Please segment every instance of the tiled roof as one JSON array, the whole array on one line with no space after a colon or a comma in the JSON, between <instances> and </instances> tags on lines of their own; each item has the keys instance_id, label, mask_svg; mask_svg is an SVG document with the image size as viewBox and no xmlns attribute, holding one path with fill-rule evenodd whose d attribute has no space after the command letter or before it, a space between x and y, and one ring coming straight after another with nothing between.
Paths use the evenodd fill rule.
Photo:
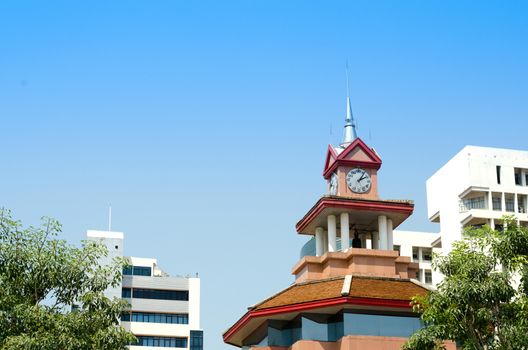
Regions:
<instances>
[{"instance_id":1,"label":"tiled roof","mask_svg":"<svg viewBox=\"0 0 528 350\"><path fill-rule=\"evenodd\" d=\"M347 297L377 299L394 300L409 300L416 295L425 295L427 289L416 284L406 279L394 279L370 277L358 276L353 276L349 294L343 295L341 294L344 282L344 277L313 281L295 284L260 303L254 306L253 310L260 310L270 308L338 298L345 296Z\"/></svg>"}]
</instances>

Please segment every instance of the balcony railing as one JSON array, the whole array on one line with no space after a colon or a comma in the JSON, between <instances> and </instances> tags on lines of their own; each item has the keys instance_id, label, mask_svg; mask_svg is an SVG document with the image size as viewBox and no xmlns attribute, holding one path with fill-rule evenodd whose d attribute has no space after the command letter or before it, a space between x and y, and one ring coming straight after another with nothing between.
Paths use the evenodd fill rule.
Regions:
<instances>
[{"instance_id":1,"label":"balcony railing","mask_svg":"<svg viewBox=\"0 0 528 350\"><path fill-rule=\"evenodd\" d=\"M483 197L475 197L477 198L472 198L461 200L459 206L459 212L467 212L468 210L475 209L487 209L486 207L485 198Z\"/></svg>"},{"instance_id":2,"label":"balcony railing","mask_svg":"<svg viewBox=\"0 0 528 350\"><path fill-rule=\"evenodd\" d=\"M304 244L300 251L300 259L301 259L306 256L316 256L316 252L315 237L312 237L311 239ZM341 238L337 236L336 241L336 251L340 252L341 250L342 252L342 247ZM352 239L350 239L349 246L352 247Z\"/></svg>"}]
</instances>

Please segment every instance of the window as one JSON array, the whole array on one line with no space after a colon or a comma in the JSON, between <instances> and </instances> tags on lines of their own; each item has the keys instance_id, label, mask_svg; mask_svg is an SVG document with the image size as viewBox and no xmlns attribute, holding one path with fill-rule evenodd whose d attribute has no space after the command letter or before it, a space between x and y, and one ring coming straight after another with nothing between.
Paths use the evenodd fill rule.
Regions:
<instances>
[{"instance_id":1,"label":"window","mask_svg":"<svg viewBox=\"0 0 528 350\"><path fill-rule=\"evenodd\" d=\"M460 201L460 212L464 212L468 210L475 209L486 209L485 200L483 196L482 197L478 197L465 199Z\"/></svg>"},{"instance_id":2,"label":"window","mask_svg":"<svg viewBox=\"0 0 528 350\"><path fill-rule=\"evenodd\" d=\"M121 314L121 320L124 321L140 322L155 323L183 324L188 324L188 314L170 314L154 313L130 312Z\"/></svg>"},{"instance_id":3,"label":"window","mask_svg":"<svg viewBox=\"0 0 528 350\"><path fill-rule=\"evenodd\" d=\"M424 282L427 284L432 284L432 274L431 270L425 270L424 273Z\"/></svg>"},{"instance_id":4,"label":"window","mask_svg":"<svg viewBox=\"0 0 528 350\"><path fill-rule=\"evenodd\" d=\"M191 330L190 333L190 350L203 350L203 331L195 331Z\"/></svg>"},{"instance_id":5,"label":"window","mask_svg":"<svg viewBox=\"0 0 528 350\"><path fill-rule=\"evenodd\" d=\"M506 198L505 202L506 210L506 211L510 212L514 212L514 199L512 198Z\"/></svg>"},{"instance_id":6,"label":"window","mask_svg":"<svg viewBox=\"0 0 528 350\"><path fill-rule=\"evenodd\" d=\"M528 169L518 168L514 168L515 184L519 186L528 186Z\"/></svg>"},{"instance_id":7,"label":"window","mask_svg":"<svg viewBox=\"0 0 528 350\"><path fill-rule=\"evenodd\" d=\"M502 210L501 199L500 197L493 197L492 200L492 204L493 210L498 210L498 211Z\"/></svg>"},{"instance_id":8,"label":"window","mask_svg":"<svg viewBox=\"0 0 528 350\"><path fill-rule=\"evenodd\" d=\"M409 337L416 331L423 327L419 317L369 314L344 313L344 334L349 335L364 335L377 336L400 337Z\"/></svg>"},{"instance_id":9,"label":"window","mask_svg":"<svg viewBox=\"0 0 528 350\"><path fill-rule=\"evenodd\" d=\"M122 298L131 298L131 288L122 288Z\"/></svg>"},{"instance_id":10,"label":"window","mask_svg":"<svg viewBox=\"0 0 528 350\"><path fill-rule=\"evenodd\" d=\"M401 246L399 245L394 245L393 248L393 250L397 251L400 256L401 253Z\"/></svg>"},{"instance_id":11,"label":"window","mask_svg":"<svg viewBox=\"0 0 528 350\"><path fill-rule=\"evenodd\" d=\"M413 261L415 262L419 261L419 248L417 247L413 247L412 249L412 253Z\"/></svg>"},{"instance_id":12,"label":"window","mask_svg":"<svg viewBox=\"0 0 528 350\"><path fill-rule=\"evenodd\" d=\"M243 350L255 346L272 347L276 346L289 347L299 340L329 341L334 342L347 335L363 335L397 337L408 337L423 327L421 320L416 315L397 313L384 313L373 311L368 313L347 310L334 314L318 314L304 313L290 321L276 320L268 320L265 328L258 331L243 341ZM194 350L191 343L191 350Z\"/></svg>"},{"instance_id":13,"label":"window","mask_svg":"<svg viewBox=\"0 0 528 350\"><path fill-rule=\"evenodd\" d=\"M521 174L519 173L515 173L514 175L515 179L515 183L516 185L520 185L522 184L521 181Z\"/></svg>"},{"instance_id":14,"label":"window","mask_svg":"<svg viewBox=\"0 0 528 350\"><path fill-rule=\"evenodd\" d=\"M151 270L151 267L138 266L134 266L128 265L123 268L123 275L147 276L152 276Z\"/></svg>"},{"instance_id":15,"label":"window","mask_svg":"<svg viewBox=\"0 0 528 350\"><path fill-rule=\"evenodd\" d=\"M501 184L501 166L496 166L497 183L497 184Z\"/></svg>"},{"instance_id":16,"label":"window","mask_svg":"<svg viewBox=\"0 0 528 350\"><path fill-rule=\"evenodd\" d=\"M422 260L426 262L431 262L432 260L432 249L430 248L422 248Z\"/></svg>"},{"instance_id":17,"label":"window","mask_svg":"<svg viewBox=\"0 0 528 350\"><path fill-rule=\"evenodd\" d=\"M142 346L161 347L168 347L187 348L187 338L173 337L169 337L147 336L140 336L136 336L137 340L136 345Z\"/></svg>"},{"instance_id":18,"label":"window","mask_svg":"<svg viewBox=\"0 0 528 350\"><path fill-rule=\"evenodd\" d=\"M189 301L189 291L162 290L148 289L134 288L132 292L132 297L135 298L149 299L168 300L178 300Z\"/></svg>"},{"instance_id":19,"label":"window","mask_svg":"<svg viewBox=\"0 0 528 350\"><path fill-rule=\"evenodd\" d=\"M299 317L291 321L268 320L268 346L289 346L296 342L297 340L301 339L301 321Z\"/></svg>"}]
</instances>

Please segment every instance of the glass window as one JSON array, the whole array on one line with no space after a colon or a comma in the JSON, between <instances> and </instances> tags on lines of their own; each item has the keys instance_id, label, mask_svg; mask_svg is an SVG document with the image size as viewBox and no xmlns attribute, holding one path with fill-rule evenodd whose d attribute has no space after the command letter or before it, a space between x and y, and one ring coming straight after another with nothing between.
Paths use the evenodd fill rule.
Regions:
<instances>
[{"instance_id":1,"label":"glass window","mask_svg":"<svg viewBox=\"0 0 528 350\"><path fill-rule=\"evenodd\" d=\"M301 320L302 328L302 339L315 340L324 341L328 341L328 316L324 315L319 315L313 314L311 315L303 315Z\"/></svg>"},{"instance_id":2,"label":"glass window","mask_svg":"<svg viewBox=\"0 0 528 350\"><path fill-rule=\"evenodd\" d=\"M427 284L432 284L432 274L431 270L425 270L424 274L425 278L425 281L423 281Z\"/></svg>"},{"instance_id":3,"label":"glass window","mask_svg":"<svg viewBox=\"0 0 528 350\"><path fill-rule=\"evenodd\" d=\"M521 174L519 173L515 173L514 176L515 180L515 184L517 185L521 185Z\"/></svg>"},{"instance_id":4,"label":"glass window","mask_svg":"<svg viewBox=\"0 0 528 350\"><path fill-rule=\"evenodd\" d=\"M135 266L133 268L133 274L137 276L151 276L151 267Z\"/></svg>"},{"instance_id":5,"label":"glass window","mask_svg":"<svg viewBox=\"0 0 528 350\"><path fill-rule=\"evenodd\" d=\"M499 197L493 197L492 200L492 204L493 210L502 210L501 207L501 198Z\"/></svg>"},{"instance_id":6,"label":"glass window","mask_svg":"<svg viewBox=\"0 0 528 350\"><path fill-rule=\"evenodd\" d=\"M506 198L505 202L506 210L506 211L510 212L514 212L514 199L512 198Z\"/></svg>"},{"instance_id":7,"label":"glass window","mask_svg":"<svg viewBox=\"0 0 528 350\"><path fill-rule=\"evenodd\" d=\"M413 261L415 262L419 261L419 248L417 247L412 247Z\"/></svg>"},{"instance_id":8,"label":"glass window","mask_svg":"<svg viewBox=\"0 0 528 350\"><path fill-rule=\"evenodd\" d=\"M151 276L151 267L138 266L134 266L128 265L123 268L123 275L147 276Z\"/></svg>"},{"instance_id":9,"label":"glass window","mask_svg":"<svg viewBox=\"0 0 528 350\"><path fill-rule=\"evenodd\" d=\"M132 266L128 265L124 267L123 266L123 270L122 274L125 275L132 275L133 270Z\"/></svg>"},{"instance_id":10,"label":"glass window","mask_svg":"<svg viewBox=\"0 0 528 350\"><path fill-rule=\"evenodd\" d=\"M187 291L164 290L146 289L134 288L133 293L133 298L153 299L164 300L178 300L189 301L189 292Z\"/></svg>"},{"instance_id":11,"label":"glass window","mask_svg":"<svg viewBox=\"0 0 528 350\"><path fill-rule=\"evenodd\" d=\"M432 260L432 249L430 248L422 248L422 260L426 262L431 262Z\"/></svg>"},{"instance_id":12,"label":"glass window","mask_svg":"<svg viewBox=\"0 0 528 350\"><path fill-rule=\"evenodd\" d=\"M146 336L141 336L139 335L135 337L137 338L137 342L135 345L143 346L160 347L168 347L187 348L187 338L171 337Z\"/></svg>"},{"instance_id":13,"label":"glass window","mask_svg":"<svg viewBox=\"0 0 528 350\"><path fill-rule=\"evenodd\" d=\"M420 319L416 317L363 314L345 313L344 316L344 335L361 335L382 336L405 337L411 336L416 331L423 327L422 326Z\"/></svg>"},{"instance_id":14,"label":"glass window","mask_svg":"<svg viewBox=\"0 0 528 350\"><path fill-rule=\"evenodd\" d=\"M131 298L131 288L125 288L127 287L123 288L122 289L122 298Z\"/></svg>"},{"instance_id":15,"label":"glass window","mask_svg":"<svg viewBox=\"0 0 528 350\"><path fill-rule=\"evenodd\" d=\"M290 346L298 340L301 339L301 331L300 320L299 318L289 322L285 321L271 320L268 321L268 346Z\"/></svg>"},{"instance_id":16,"label":"glass window","mask_svg":"<svg viewBox=\"0 0 528 350\"><path fill-rule=\"evenodd\" d=\"M190 350L203 350L203 331L195 331L191 330L190 333Z\"/></svg>"},{"instance_id":17,"label":"glass window","mask_svg":"<svg viewBox=\"0 0 528 350\"><path fill-rule=\"evenodd\" d=\"M497 180L497 184L501 184L501 166L496 166L496 172Z\"/></svg>"},{"instance_id":18,"label":"glass window","mask_svg":"<svg viewBox=\"0 0 528 350\"><path fill-rule=\"evenodd\" d=\"M188 314L174 314L154 313L132 312L132 316L130 316L130 313L124 314L121 319L123 321L143 322L152 323L158 323L181 324L188 324Z\"/></svg>"},{"instance_id":19,"label":"glass window","mask_svg":"<svg viewBox=\"0 0 528 350\"><path fill-rule=\"evenodd\" d=\"M401 254L401 246L399 245L394 245L393 248L393 250L398 251L399 255Z\"/></svg>"}]
</instances>

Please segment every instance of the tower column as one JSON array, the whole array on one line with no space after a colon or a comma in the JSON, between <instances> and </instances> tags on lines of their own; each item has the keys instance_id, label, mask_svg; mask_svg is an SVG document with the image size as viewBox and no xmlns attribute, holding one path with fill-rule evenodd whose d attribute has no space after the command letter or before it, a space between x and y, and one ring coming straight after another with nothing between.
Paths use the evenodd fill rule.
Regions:
<instances>
[{"instance_id":1,"label":"tower column","mask_svg":"<svg viewBox=\"0 0 528 350\"><path fill-rule=\"evenodd\" d=\"M350 239L349 218L349 214L347 213L341 213L340 216L341 238L341 247L343 252L347 251L350 247Z\"/></svg>"},{"instance_id":2,"label":"tower column","mask_svg":"<svg viewBox=\"0 0 528 350\"><path fill-rule=\"evenodd\" d=\"M334 215L330 215L327 217L328 227L328 252L335 252L337 247L336 241L337 233L336 220L336 216Z\"/></svg>"},{"instance_id":3,"label":"tower column","mask_svg":"<svg viewBox=\"0 0 528 350\"><path fill-rule=\"evenodd\" d=\"M392 219L387 219L387 235L388 239L387 241L388 245L387 249L389 250L393 250L394 249L393 238L393 224Z\"/></svg>"},{"instance_id":4,"label":"tower column","mask_svg":"<svg viewBox=\"0 0 528 350\"><path fill-rule=\"evenodd\" d=\"M323 230L323 245L322 254L325 254L328 250L328 234L327 230Z\"/></svg>"},{"instance_id":5,"label":"tower column","mask_svg":"<svg viewBox=\"0 0 528 350\"><path fill-rule=\"evenodd\" d=\"M367 239L366 234L360 234L361 243L361 247L363 248L367 248Z\"/></svg>"},{"instance_id":6,"label":"tower column","mask_svg":"<svg viewBox=\"0 0 528 350\"><path fill-rule=\"evenodd\" d=\"M316 252L316 256L320 256L324 254L324 231L322 227L317 227L315 231L315 238Z\"/></svg>"},{"instance_id":7,"label":"tower column","mask_svg":"<svg viewBox=\"0 0 528 350\"><path fill-rule=\"evenodd\" d=\"M381 215L379 216L378 217L378 222L379 242L379 249L383 250L387 250L388 243L387 230L387 218L385 215Z\"/></svg>"},{"instance_id":8,"label":"tower column","mask_svg":"<svg viewBox=\"0 0 528 350\"><path fill-rule=\"evenodd\" d=\"M372 232L371 235L371 249L379 249L379 236L378 232Z\"/></svg>"}]
</instances>

